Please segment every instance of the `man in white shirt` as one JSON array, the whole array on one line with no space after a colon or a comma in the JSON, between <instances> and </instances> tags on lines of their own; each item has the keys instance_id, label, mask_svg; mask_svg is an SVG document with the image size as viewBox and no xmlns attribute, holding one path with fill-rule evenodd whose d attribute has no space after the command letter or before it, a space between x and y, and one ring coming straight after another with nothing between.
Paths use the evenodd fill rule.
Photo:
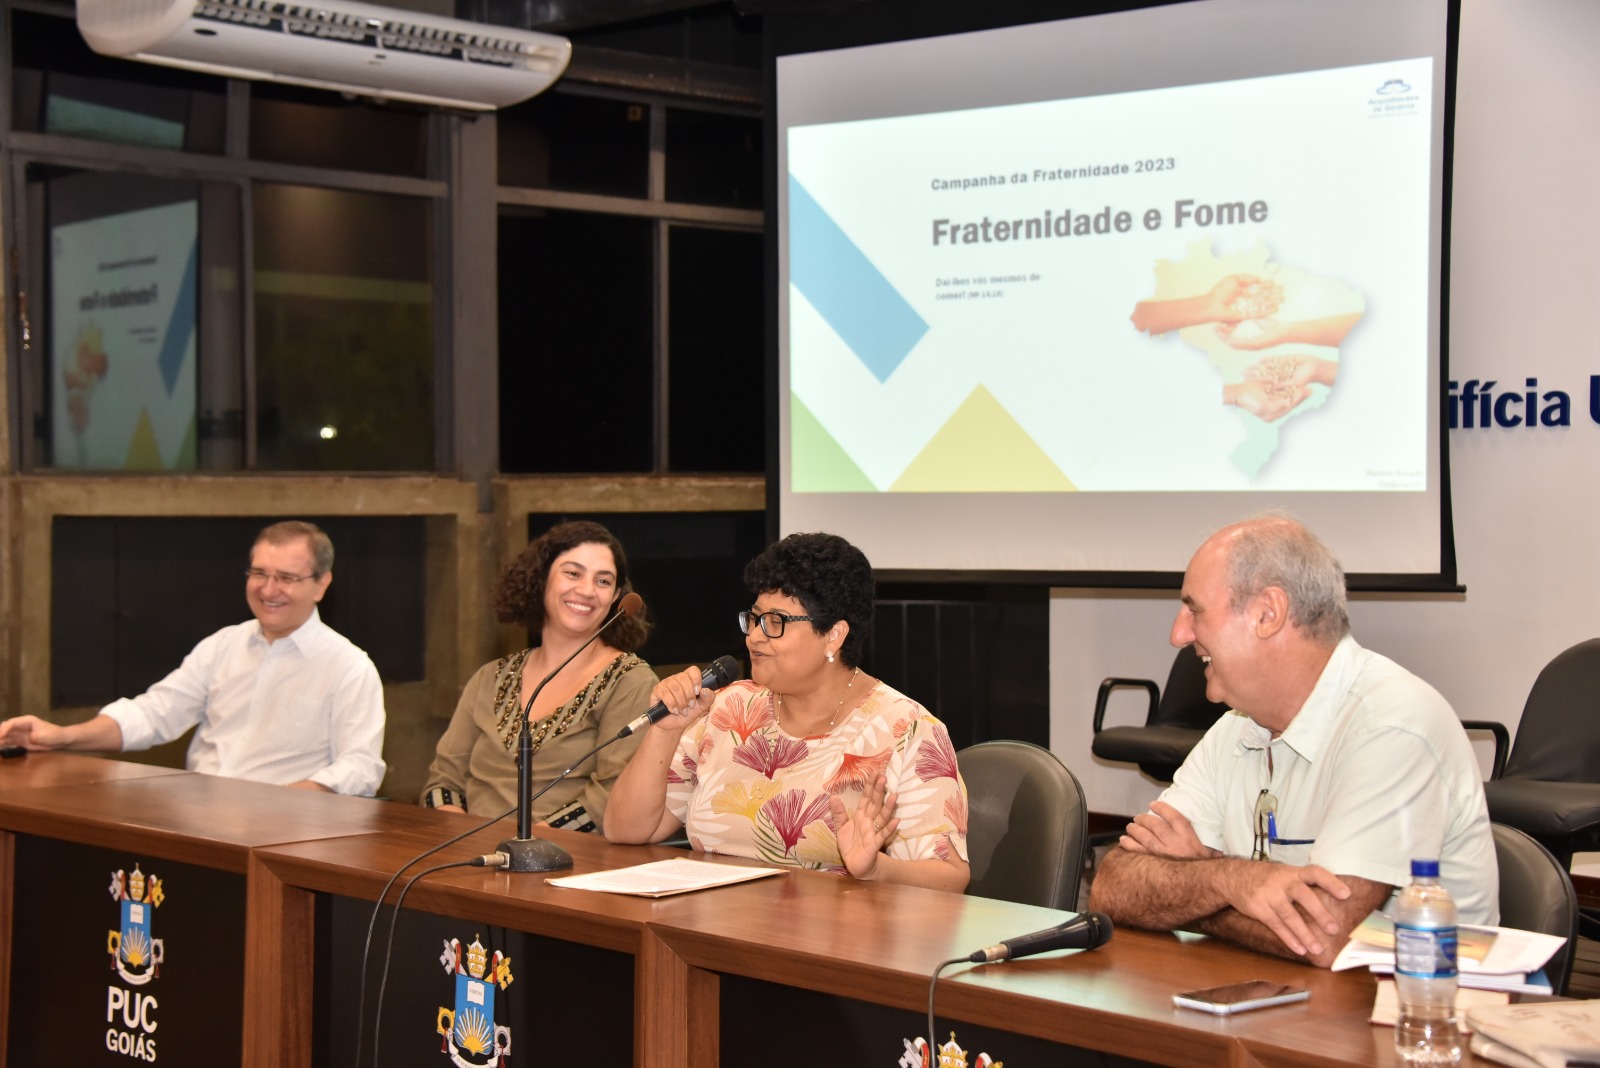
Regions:
<instances>
[{"instance_id":1,"label":"man in white shirt","mask_svg":"<svg viewBox=\"0 0 1600 1068\"><path fill-rule=\"evenodd\" d=\"M117 700L87 722L62 727L31 715L0 722L0 744L38 750L134 751L165 743L198 725L187 754L188 770L344 794L373 795L386 769L381 756L385 725L382 689L376 669L364 652L321 622L317 609L332 580L333 547L327 535L312 523L289 521L265 527L252 547L245 594L255 621L227 627L200 642L177 669L137 698Z\"/></svg>"},{"instance_id":2,"label":"man in white shirt","mask_svg":"<svg viewBox=\"0 0 1600 1068\"><path fill-rule=\"evenodd\" d=\"M1131 927L1203 931L1263 951L1329 966L1356 925L1408 881L1410 860L1436 858L1465 923L1498 922L1498 872L1478 763L1456 715L1438 691L1385 657L1364 649L1349 635L1343 571L1326 546L1292 518L1270 517L1223 528L1198 550L1185 575L1171 644L1192 645L1206 665L1207 697L1230 706L1180 768L1170 788L1129 826L1093 877L1090 906Z\"/></svg>"}]
</instances>

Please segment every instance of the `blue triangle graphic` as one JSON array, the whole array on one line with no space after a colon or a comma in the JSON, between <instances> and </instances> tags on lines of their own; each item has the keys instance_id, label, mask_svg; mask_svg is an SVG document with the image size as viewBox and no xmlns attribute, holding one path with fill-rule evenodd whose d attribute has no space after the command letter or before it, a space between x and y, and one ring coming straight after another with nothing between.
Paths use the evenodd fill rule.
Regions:
<instances>
[{"instance_id":1,"label":"blue triangle graphic","mask_svg":"<svg viewBox=\"0 0 1600 1068\"><path fill-rule=\"evenodd\" d=\"M790 280L850 349L881 382L886 381L927 331L929 326L841 228L791 174L789 179L790 253Z\"/></svg>"}]
</instances>

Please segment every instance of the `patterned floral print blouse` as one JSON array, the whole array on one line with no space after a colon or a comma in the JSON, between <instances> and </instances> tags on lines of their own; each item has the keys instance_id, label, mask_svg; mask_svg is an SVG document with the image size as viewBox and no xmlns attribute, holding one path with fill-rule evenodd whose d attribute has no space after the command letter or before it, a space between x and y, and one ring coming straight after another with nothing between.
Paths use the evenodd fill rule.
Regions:
<instances>
[{"instance_id":1,"label":"patterned floral print blouse","mask_svg":"<svg viewBox=\"0 0 1600 1068\"><path fill-rule=\"evenodd\" d=\"M829 813L828 796L840 795L847 812L854 809L865 786L882 770L890 791L897 794L898 834L886 849L889 855L906 861L966 856L967 797L957 770L954 749L944 725L920 705L880 681L844 720L826 734L802 739L790 735L777 723L772 692L745 680L719 690L710 713L684 731L668 777L667 810L684 822L691 844L698 850L746 857L776 864L845 872Z\"/></svg>"}]
</instances>

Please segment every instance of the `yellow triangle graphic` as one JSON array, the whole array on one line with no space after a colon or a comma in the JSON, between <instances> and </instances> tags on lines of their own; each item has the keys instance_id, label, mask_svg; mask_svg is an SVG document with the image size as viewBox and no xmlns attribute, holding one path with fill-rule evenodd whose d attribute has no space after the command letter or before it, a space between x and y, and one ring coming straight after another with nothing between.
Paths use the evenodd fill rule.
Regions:
<instances>
[{"instance_id":1,"label":"yellow triangle graphic","mask_svg":"<svg viewBox=\"0 0 1600 1068\"><path fill-rule=\"evenodd\" d=\"M133 470L160 470L165 468L147 408L142 408L129 443L124 469Z\"/></svg>"},{"instance_id":2,"label":"yellow triangle graphic","mask_svg":"<svg viewBox=\"0 0 1600 1068\"><path fill-rule=\"evenodd\" d=\"M1076 491L1076 485L1066 476L984 386L975 389L890 487L895 492L1053 492Z\"/></svg>"}]
</instances>

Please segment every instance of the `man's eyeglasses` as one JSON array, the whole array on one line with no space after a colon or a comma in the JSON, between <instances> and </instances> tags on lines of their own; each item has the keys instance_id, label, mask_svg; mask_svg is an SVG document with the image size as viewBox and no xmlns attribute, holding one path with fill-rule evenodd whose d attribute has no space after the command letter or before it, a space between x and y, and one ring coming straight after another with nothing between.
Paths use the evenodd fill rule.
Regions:
<instances>
[{"instance_id":1,"label":"man's eyeglasses","mask_svg":"<svg viewBox=\"0 0 1600 1068\"><path fill-rule=\"evenodd\" d=\"M254 581L265 582L272 579L282 586L291 586L301 582L320 577L321 572L314 572L309 575L295 575L282 572L271 572L259 569L252 568L245 570L244 574L248 581Z\"/></svg>"},{"instance_id":2,"label":"man's eyeglasses","mask_svg":"<svg viewBox=\"0 0 1600 1068\"><path fill-rule=\"evenodd\" d=\"M1255 807L1255 826L1254 847L1252 853L1252 860L1271 860L1271 847L1275 845L1313 845L1316 839L1292 839L1279 837L1276 821L1277 798L1266 788L1261 788Z\"/></svg>"},{"instance_id":3,"label":"man's eyeglasses","mask_svg":"<svg viewBox=\"0 0 1600 1068\"><path fill-rule=\"evenodd\" d=\"M750 611L743 611L738 614L739 627L741 632L748 635L758 624L763 634L775 640L783 635L786 625L791 622L811 622L817 618L809 615L792 615L776 611L757 613Z\"/></svg>"},{"instance_id":4,"label":"man's eyeglasses","mask_svg":"<svg viewBox=\"0 0 1600 1068\"><path fill-rule=\"evenodd\" d=\"M1270 840L1275 830L1275 814L1278 800L1264 787L1259 793L1255 808L1255 830L1252 860L1270 860Z\"/></svg>"}]
</instances>

